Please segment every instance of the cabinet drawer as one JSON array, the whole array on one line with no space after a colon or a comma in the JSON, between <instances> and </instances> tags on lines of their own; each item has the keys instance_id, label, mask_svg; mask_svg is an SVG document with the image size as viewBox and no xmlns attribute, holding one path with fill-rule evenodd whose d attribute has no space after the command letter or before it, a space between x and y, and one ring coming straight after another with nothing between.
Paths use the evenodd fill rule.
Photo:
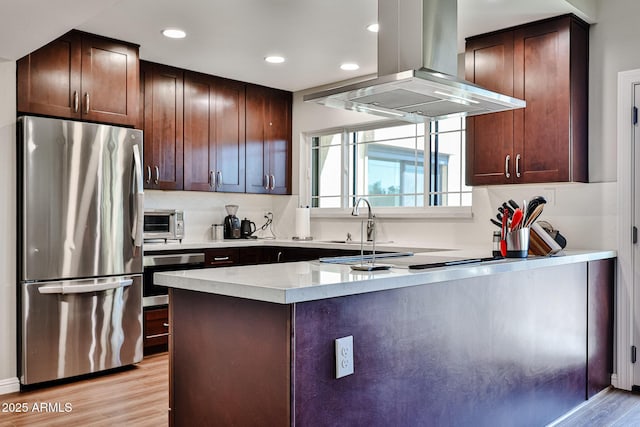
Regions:
<instances>
[{"instance_id":1,"label":"cabinet drawer","mask_svg":"<svg viewBox=\"0 0 640 427\"><path fill-rule=\"evenodd\" d=\"M168 309L165 307L161 308L144 310L144 342L145 354L148 347L165 346L168 344L169 327L168 322Z\"/></svg>"},{"instance_id":2,"label":"cabinet drawer","mask_svg":"<svg viewBox=\"0 0 640 427\"><path fill-rule=\"evenodd\" d=\"M219 249L207 249L205 252L205 267L209 267L228 266L236 264L239 262L239 252L238 248L223 248Z\"/></svg>"}]
</instances>

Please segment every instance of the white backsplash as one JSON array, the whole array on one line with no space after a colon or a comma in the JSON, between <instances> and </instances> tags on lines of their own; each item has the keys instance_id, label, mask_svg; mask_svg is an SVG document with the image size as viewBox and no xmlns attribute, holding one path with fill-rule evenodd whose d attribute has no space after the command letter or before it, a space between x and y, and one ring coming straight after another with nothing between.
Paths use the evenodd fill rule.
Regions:
<instances>
[{"instance_id":1,"label":"white backsplash","mask_svg":"<svg viewBox=\"0 0 640 427\"><path fill-rule=\"evenodd\" d=\"M593 183L589 184L518 185L477 187L473 189L473 217L460 219L377 218L377 241L391 241L433 248L490 247L492 231L498 229L488 221L497 213L497 206L508 199L513 199L518 203L538 195L544 196L548 201L540 220L547 220L567 238L569 249L617 249L616 221L617 183ZM256 223L257 229L265 223L264 212L272 212L274 216L273 230L278 239L291 239L295 232L295 209L298 205L298 195L284 196L146 190L145 195L145 208L181 208L185 213L185 242L198 242L211 240L210 228L213 223L222 223L226 213L224 206L228 204L239 204L237 215L240 219L247 218ZM342 218L311 218L311 234L315 240L344 240L349 232L354 240L359 239L361 218L352 217L348 213ZM264 232L258 231L257 237L265 237Z\"/></svg>"},{"instance_id":2,"label":"white backsplash","mask_svg":"<svg viewBox=\"0 0 640 427\"><path fill-rule=\"evenodd\" d=\"M185 226L185 235L184 242L198 242L211 240L211 224L222 224L226 214L225 205L234 204L239 206L236 216L242 220L246 218L254 222L259 229L267 221L264 217L266 212L272 212L274 216L273 229L277 238L291 238L291 232L286 224L292 222L284 215L291 199L297 200L297 196L279 196L229 193L213 193L189 191L169 191L145 190L145 209L180 209L184 210ZM263 237L262 233L257 233L257 237Z\"/></svg>"},{"instance_id":3,"label":"white backsplash","mask_svg":"<svg viewBox=\"0 0 640 427\"><path fill-rule=\"evenodd\" d=\"M616 214L617 198L617 184L613 182L605 183L574 184L518 185L479 187L473 187L473 217L464 219L418 219L414 218L394 219L379 218L377 222L378 232L377 237L379 241L392 241L432 248L453 248L457 249L470 247L490 249L492 232L498 228L491 224L489 219L495 217L498 205L505 201L512 199L519 203L540 194L549 200L539 220L547 220L567 238L567 249L617 249L617 218ZM345 239L347 232L352 234L354 240L360 237L360 220L348 218L311 218L311 233L316 240Z\"/></svg>"}]
</instances>

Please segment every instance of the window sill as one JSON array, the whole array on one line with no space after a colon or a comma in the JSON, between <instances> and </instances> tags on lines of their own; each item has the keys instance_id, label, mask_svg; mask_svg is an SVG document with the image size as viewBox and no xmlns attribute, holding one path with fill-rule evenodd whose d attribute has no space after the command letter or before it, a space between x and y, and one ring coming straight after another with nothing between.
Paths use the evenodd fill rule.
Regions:
<instances>
[{"instance_id":1,"label":"window sill","mask_svg":"<svg viewBox=\"0 0 640 427\"><path fill-rule=\"evenodd\" d=\"M377 219L401 219L405 218L428 219L469 219L473 217L472 206L466 206L464 207L441 207L419 208L373 208L373 212ZM336 218L345 219L351 217L351 209L335 208L312 208L310 214L312 218L328 218L326 219ZM367 215L366 207L360 206L360 218Z\"/></svg>"}]
</instances>

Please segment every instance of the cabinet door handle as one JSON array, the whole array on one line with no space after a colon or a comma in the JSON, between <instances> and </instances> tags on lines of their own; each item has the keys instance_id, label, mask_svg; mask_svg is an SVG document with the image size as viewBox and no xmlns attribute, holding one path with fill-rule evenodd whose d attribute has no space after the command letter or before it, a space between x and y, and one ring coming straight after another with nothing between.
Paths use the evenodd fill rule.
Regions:
<instances>
[{"instance_id":1,"label":"cabinet door handle","mask_svg":"<svg viewBox=\"0 0 640 427\"><path fill-rule=\"evenodd\" d=\"M520 154L517 154L516 156L515 165L516 177L519 178L521 177L520 168L519 169L520 158L521 158Z\"/></svg>"},{"instance_id":2,"label":"cabinet door handle","mask_svg":"<svg viewBox=\"0 0 640 427\"><path fill-rule=\"evenodd\" d=\"M222 172L218 170L216 174L217 176L216 188L220 188L222 184Z\"/></svg>"},{"instance_id":3,"label":"cabinet door handle","mask_svg":"<svg viewBox=\"0 0 640 427\"><path fill-rule=\"evenodd\" d=\"M229 256L224 256L226 257L214 257L214 261L226 261L230 259Z\"/></svg>"},{"instance_id":4,"label":"cabinet door handle","mask_svg":"<svg viewBox=\"0 0 640 427\"><path fill-rule=\"evenodd\" d=\"M269 190L269 175L264 174L264 188L267 190Z\"/></svg>"},{"instance_id":5,"label":"cabinet door handle","mask_svg":"<svg viewBox=\"0 0 640 427\"><path fill-rule=\"evenodd\" d=\"M209 174L208 183L210 188L211 188L215 187L215 183L213 171L211 170L210 169Z\"/></svg>"},{"instance_id":6,"label":"cabinet door handle","mask_svg":"<svg viewBox=\"0 0 640 427\"><path fill-rule=\"evenodd\" d=\"M85 95L85 114L89 114L90 106L90 96L88 92L86 92Z\"/></svg>"},{"instance_id":7,"label":"cabinet door handle","mask_svg":"<svg viewBox=\"0 0 640 427\"><path fill-rule=\"evenodd\" d=\"M169 335L169 333L161 333L159 334L148 335L144 338L149 339L161 337L164 337Z\"/></svg>"},{"instance_id":8,"label":"cabinet door handle","mask_svg":"<svg viewBox=\"0 0 640 427\"><path fill-rule=\"evenodd\" d=\"M147 168L147 179L145 181L146 184L149 184L151 182L152 176L151 166L148 165Z\"/></svg>"},{"instance_id":9,"label":"cabinet door handle","mask_svg":"<svg viewBox=\"0 0 640 427\"><path fill-rule=\"evenodd\" d=\"M505 176L506 178L510 178L511 174L509 173L509 169L510 155L507 155L505 159Z\"/></svg>"},{"instance_id":10,"label":"cabinet door handle","mask_svg":"<svg viewBox=\"0 0 640 427\"><path fill-rule=\"evenodd\" d=\"M275 186L275 177L272 173L271 178L271 182L270 189L273 190L274 190Z\"/></svg>"},{"instance_id":11,"label":"cabinet door handle","mask_svg":"<svg viewBox=\"0 0 640 427\"><path fill-rule=\"evenodd\" d=\"M159 182L159 168L156 164L155 166L156 178L155 177L154 183L157 185Z\"/></svg>"},{"instance_id":12,"label":"cabinet door handle","mask_svg":"<svg viewBox=\"0 0 640 427\"><path fill-rule=\"evenodd\" d=\"M169 325L169 324L165 322L164 324L163 322L163 327L167 327L168 329Z\"/></svg>"},{"instance_id":13,"label":"cabinet door handle","mask_svg":"<svg viewBox=\"0 0 640 427\"><path fill-rule=\"evenodd\" d=\"M282 253L280 250L277 254L277 261L278 263L281 262Z\"/></svg>"},{"instance_id":14,"label":"cabinet door handle","mask_svg":"<svg viewBox=\"0 0 640 427\"><path fill-rule=\"evenodd\" d=\"M74 91L73 100L73 111L74 113L78 113L79 109L79 95L77 91Z\"/></svg>"}]
</instances>

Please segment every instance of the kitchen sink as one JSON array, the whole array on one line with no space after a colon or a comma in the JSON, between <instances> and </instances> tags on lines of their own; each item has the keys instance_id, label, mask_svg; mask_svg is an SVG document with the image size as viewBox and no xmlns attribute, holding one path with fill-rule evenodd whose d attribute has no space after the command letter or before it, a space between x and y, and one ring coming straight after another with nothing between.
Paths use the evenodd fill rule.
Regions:
<instances>
[{"instance_id":1,"label":"kitchen sink","mask_svg":"<svg viewBox=\"0 0 640 427\"><path fill-rule=\"evenodd\" d=\"M361 241L357 240L348 240L350 241L344 240L322 240L318 242L325 243L330 243L351 244L355 244L359 245ZM394 243L394 241L376 241L376 245ZM374 243L372 242L365 241L364 244L367 245L371 245Z\"/></svg>"},{"instance_id":2,"label":"kitchen sink","mask_svg":"<svg viewBox=\"0 0 640 427\"><path fill-rule=\"evenodd\" d=\"M414 256L412 252L390 252L386 253L376 253L374 258L374 254L356 255L343 256L331 257L325 257L319 258L319 261L324 263L343 264L351 264L358 263L364 261L370 261L374 259L385 259L389 258L410 257Z\"/></svg>"}]
</instances>

